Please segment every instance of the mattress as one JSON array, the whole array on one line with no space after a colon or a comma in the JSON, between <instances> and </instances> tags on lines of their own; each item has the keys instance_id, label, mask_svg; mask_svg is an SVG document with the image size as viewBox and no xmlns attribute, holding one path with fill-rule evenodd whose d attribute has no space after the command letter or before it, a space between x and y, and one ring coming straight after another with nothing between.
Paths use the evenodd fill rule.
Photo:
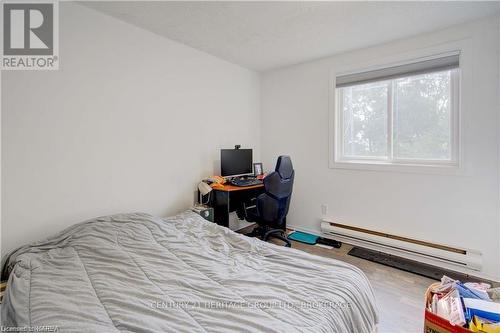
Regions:
<instances>
[{"instance_id":1,"label":"mattress","mask_svg":"<svg viewBox=\"0 0 500 333\"><path fill-rule=\"evenodd\" d=\"M160 218L142 213L116 215L98 218L77 224L46 240L19 248L2 259L2 274L8 277L8 285L1 309L2 326L22 327L57 327L59 332L361 332L374 332L378 319L373 291L368 280L361 270L344 262L312 255L302 251L279 246L244 236L205 220L195 213L189 211L170 218Z\"/></svg>"}]
</instances>

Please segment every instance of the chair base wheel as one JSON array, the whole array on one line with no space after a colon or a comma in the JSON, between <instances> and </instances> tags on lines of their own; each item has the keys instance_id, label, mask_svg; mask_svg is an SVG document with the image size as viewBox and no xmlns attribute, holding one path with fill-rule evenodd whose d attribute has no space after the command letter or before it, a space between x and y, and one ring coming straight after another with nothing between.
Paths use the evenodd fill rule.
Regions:
<instances>
[{"instance_id":1,"label":"chair base wheel","mask_svg":"<svg viewBox=\"0 0 500 333\"><path fill-rule=\"evenodd\" d=\"M266 241L271 237L273 237L281 240L286 243L285 244L284 246L287 247L291 247L291 243L288 239L286 234L284 230L280 229L273 229L268 231L264 234L263 240Z\"/></svg>"}]
</instances>

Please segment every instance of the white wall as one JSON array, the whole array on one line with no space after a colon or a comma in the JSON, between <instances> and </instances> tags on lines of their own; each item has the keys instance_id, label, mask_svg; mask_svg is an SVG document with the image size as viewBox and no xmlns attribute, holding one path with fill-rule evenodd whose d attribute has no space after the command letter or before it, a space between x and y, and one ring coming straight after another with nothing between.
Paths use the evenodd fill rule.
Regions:
<instances>
[{"instance_id":1,"label":"white wall","mask_svg":"<svg viewBox=\"0 0 500 333\"><path fill-rule=\"evenodd\" d=\"M499 117L500 119L500 84L499 82L497 95L498 99L498 103L497 106ZM498 212L499 226L500 224L500 194L499 194L498 208ZM498 70L499 68L498 76L500 79L500 51L499 49L498 56L498 64L499 62ZM498 33L500 37L500 16L499 14L498 21ZM498 168L499 174L498 183L499 189L499 193L500 193L500 167ZM498 135L499 139L499 166L500 164L500 134ZM500 133L500 120L498 123L498 133ZM499 248L499 252L500 250L500 234L498 238ZM500 252L498 256L500 259Z\"/></svg>"},{"instance_id":2,"label":"white wall","mask_svg":"<svg viewBox=\"0 0 500 333\"><path fill-rule=\"evenodd\" d=\"M2 252L31 241L42 239L76 222L97 216L122 212L141 211L162 215L174 214L192 205L197 182L213 173L220 148L239 144L256 149L254 153L258 160L260 140L260 91L258 74L143 30L77 4L60 2L60 71L7 71L2 73Z\"/></svg>"},{"instance_id":3,"label":"white wall","mask_svg":"<svg viewBox=\"0 0 500 333\"><path fill-rule=\"evenodd\" d=\"M500 280L499 213L499 112L498 104L499 78L499 19L493 18L362 50L351 52L266 73L262 82L262 155L266 168L274 165L277 154L287 153L291 155L296 171L296 180L288 224L315 232L320 230L321 204L328 204L328 215L349 224L409 237L480 250L483 254L484 269L479 275ZM463 175L440 175L378 171L333 170L328 167L329 93L330 70L349 64L363 63L466 38L471 47L463 64L462 123Z\"/></svg>"}]
</instances>

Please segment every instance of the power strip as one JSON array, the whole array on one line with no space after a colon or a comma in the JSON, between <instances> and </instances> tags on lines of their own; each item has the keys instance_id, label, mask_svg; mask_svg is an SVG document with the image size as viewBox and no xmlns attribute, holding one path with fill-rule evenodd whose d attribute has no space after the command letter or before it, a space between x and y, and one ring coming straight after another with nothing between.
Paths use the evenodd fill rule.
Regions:
<instances>
[{"instance_id":1,"label":"power strip","mask_svg":"<svg viewBox=\"0 0 500 333\"><path fill-rule=\"evenodd\" d=\"M342 242L341 242L334 240L326 238L320 237L319 237L317 241L317 243L329 246L336 248L340 248L342 246Z\"/></svg>"}]
</instances>

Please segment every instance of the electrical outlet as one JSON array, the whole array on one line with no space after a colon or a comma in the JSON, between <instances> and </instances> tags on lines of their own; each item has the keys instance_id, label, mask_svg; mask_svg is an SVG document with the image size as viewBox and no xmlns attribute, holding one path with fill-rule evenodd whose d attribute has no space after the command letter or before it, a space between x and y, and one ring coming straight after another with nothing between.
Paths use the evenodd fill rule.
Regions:
<instances>
[{"instance_id":1,"label":"electrical outlet","mask_svg":"<svg viewBox=\"0 0 500 333\"><path fill-rule=\"evenodd\" d=\"M328 212L328 205L326 204L322 204L321 207L321 212L323 216L326 216Z\"/></svg>"}]
</instances>

